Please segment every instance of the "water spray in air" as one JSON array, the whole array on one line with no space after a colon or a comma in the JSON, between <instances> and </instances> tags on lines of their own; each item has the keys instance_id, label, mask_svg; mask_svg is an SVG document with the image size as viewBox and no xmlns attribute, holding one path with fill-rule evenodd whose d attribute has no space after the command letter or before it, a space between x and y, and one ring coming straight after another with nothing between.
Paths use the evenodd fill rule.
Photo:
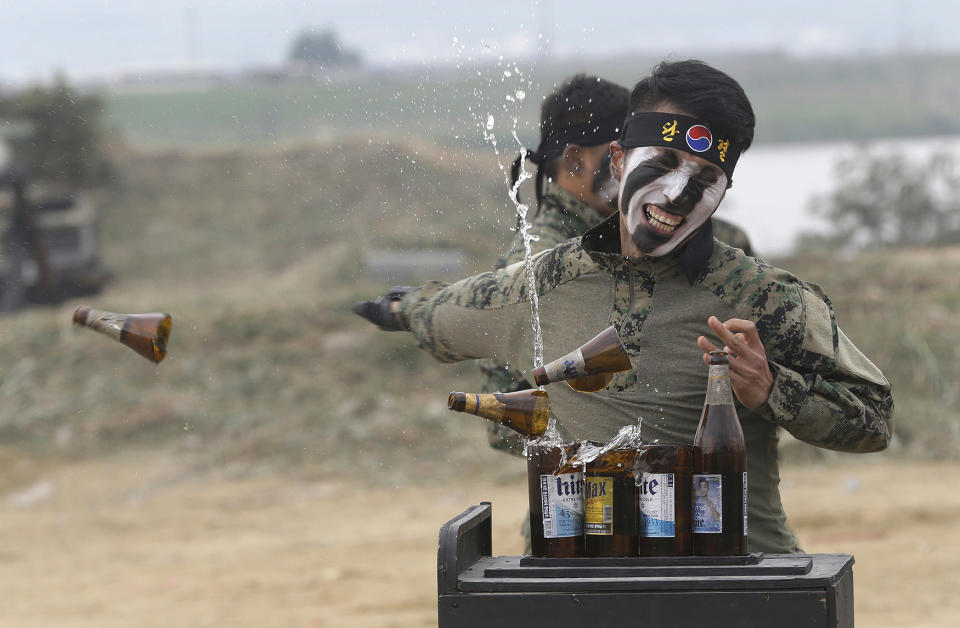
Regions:
<instances>
[{"instance_id":1,"label":"water spray in air","mask_svg":"<svg viewBox=\"0 0 960 628\"><path fill-rule=\"evenodd\" d=\"M495 132L496 119L492 113L488 113L482 128L484 139L492 145L498 164L508 188L508 197L514 205L518 219L518 225L524 245L524 265L531 311L530 320L534 338L534 369L543 365L543 345L539 314L539 303L532 263L532 251L531 244L538 238L530 233L531 224L528 219L529 206L519 200L519 189L523 182L533 177L532 173L527 171L525 163L527 151L518 135L519 112L531 82L516 65L510 68L509 63L500 76L500 83L509 88L502 105L503 112L512 123L511 134L521 153L519 177L515 183L511 183L509 168L502 160ZM498 68L503 66L503 57L498 59ZM514 82L518 85L515 88L508 85Z\"/></svg>"}]
</instances>

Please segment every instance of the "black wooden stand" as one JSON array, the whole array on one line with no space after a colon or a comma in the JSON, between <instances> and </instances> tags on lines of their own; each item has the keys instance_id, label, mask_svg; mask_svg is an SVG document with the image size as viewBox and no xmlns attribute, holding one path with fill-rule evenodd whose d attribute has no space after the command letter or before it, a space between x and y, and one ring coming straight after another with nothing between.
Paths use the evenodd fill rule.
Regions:
<instances>
[{"instance_id":1,"label":"black wooden stand","mask_svg":"<svg viewBox=\"0 0 960 628\"><path fill-rule=\"evenodd\" d=\"M703 628L712 627L853 628L853 556L841 554L753 554L735 557L619 558L554 559L512 556L492 557L491 504L484 502L466 510L440 528L438 558L438 605L439 628L530 628L544 626Z\"/></svg>"}]
</instances>

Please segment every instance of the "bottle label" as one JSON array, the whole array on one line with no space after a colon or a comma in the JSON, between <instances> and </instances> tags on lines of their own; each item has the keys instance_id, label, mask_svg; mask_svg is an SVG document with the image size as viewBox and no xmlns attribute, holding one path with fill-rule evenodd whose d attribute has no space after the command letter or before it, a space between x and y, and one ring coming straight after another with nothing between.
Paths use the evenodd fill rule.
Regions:
<instances>
[{"instance_id":1,"label":"bottle label","mask_svg":"<svg viewBox=\"0 0 960 628\"><path fill-rule=\"evenodd\" d=\"M586 375L585 362L580 348L567 355L544 366L546 374L550 382L556 382L581 377Z\"/></svg>"},{"instance_id":2,"label":"bottle label","mask_svg":"<svg viewBox=\"0 0 960 628\"><path fill-rule=\"evenodd\" d=\"M606 476L590 476L585 478L586 486L585 517L584 532L588 535L613 535L613 478Z\"/></svg>"},{"instance_id":3,"label":"bottle label","mask_svg":"<svg viewBox=\"0 0 960 628\"><path fill-rule=\"evenodd\" d=\"M694 474L692 481L693 498L692 529L693 533L722 533L722 474Z\"/></svg>"},{"instance_id":4,"label":"bottle label","mask_svg":"<svg viewBox=\"0 0 960 628\"><path fill-rule=\"evenodd\" d=\"M582 472L577 472L558 475L540 475L543 528L545 538L556 538L578 536L583 534L584 522L584 481Z\"/></svg>"},{"instance_id":5,"label":"bottle label","mask_svg":"<svg viewBox=\"0 0 960 628\"><path fill-rule=\"evenodd\" d=\"M123 328L126 322L127 315L102 311L90 308L86 318L86 326L101 332L119 341L121 340Z\"/></svg>"},{"instance_id":6,"label":"bottle label","mask_svg":"<svg viewBox=\"0 0 960 628\"><path fill-rule=\"evenodd\" d=\"M743 505L743 535L747 537L748 529L748 497L747 476L747 472L743 472L742 477L742 485L743 489L742 493Z\"/></svg>"},{"instance_id":7,"label":"bottle label","mask_svg":"<svg viewBox=\"0 0 960 628\"><path fill-rule=\"evenodd\" d=\"M675 477L673 473L642 473L638 486L641 516L640 529L640 536L644 538L670 538L675 537L676 518L675 513Z\"/></svg>"}]
</instances>

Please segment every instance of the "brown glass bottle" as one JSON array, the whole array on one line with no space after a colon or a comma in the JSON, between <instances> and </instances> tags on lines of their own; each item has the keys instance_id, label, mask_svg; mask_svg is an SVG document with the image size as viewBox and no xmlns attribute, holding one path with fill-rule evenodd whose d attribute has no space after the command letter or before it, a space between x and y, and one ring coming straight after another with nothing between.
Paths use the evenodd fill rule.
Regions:
<instances>
[{"instance_id":1,"label":"brown glass bottle","mask_svg":"<svg viewBox=\"0 0 960 628\"><path fill-rule=\"evenodd\" d=\"M170 336L172 324L171 315L164 313L122 314L103 311L79 305L74 311L72 319L74 324L94 329L118 341L132 349L142 356L155 363L161 362L167 356L167 345Z\"/></svg>"},{"instance_id":2,"label":"brown glass bottle","mask_svg":"<svg viewBox=\"0 0 960 628\"><path fill-rule=\"evenodd\" d=\"M637 519L638 511L638 489L632 470L637 451L634 447L610 450L587 464L584 476L586 489L584 531L584 550L587 557L611 557L634 556L638 554L639 532Z\"/></svg>"},{"instance_id":3,"label":"brown glass bottle","mask_svg":"<svg viewBox=\"0 0 960 628\"><path fill-rule=\"evenodd\" d=\"M612 379L613 373L632 369L632 364L615 327L610 326L581 347L566 355L534 370L533 374L536 384L540 386L553 382L566 381L570 387L581 392L594 392L605 388Z\"/></svg>"},{"instance_id":4,"label":"brown glass bottle","mask_svg":"<svg viewBox=\"0 0 960 628\"><path fill-rule=\"evenodd\" d=\"M550 414L550 403L548 394L544 390L533 389L507 393L478 394L474 393L450 392L448 399L448 409L477 415L514 430L528 437L540 436L546 431Z\"/></svg>"},{"instance_id":5,"label":"brown glass bottle","mask_svg":"<svg viewBox=\"0 0 960 628\"><path fill-rule=\"evenodd\" d=\"M693 554L691 531L691 485L692 447L680 445L646 445L639 448L634 469L634 475L638 490L639 512L639 556L684 556Z\"/></svg>"},{"instance_id":6,"label":"brown glass bottle","mask_svg":"<svg viewBox=\"0 0 960 628\"><path fill-rule=\"evenodd\" d=\"M527 452L531 539L532 555L538 557L566 558L583 556L584 548L583 523L584 486L582 470L571 465L570 461L577 449L577 444L568 444L561 447L546 445L531 445ZM565 449L566 459L561 459Z\"/></svg>"},{"instance_id":7,"label":"brown glass bottle","mask_svg":"<svg viewBox=\"0 0 960 628\"><path fill-rule=\"evenodd\" d=\"M695 554L704 556L725 555L741 555L746 553L747 517L747 468L746 451L742 430L735 411L729 376L728 353L721 351L711 352L706 399L695 439L692 484L692 525Z\"/></svg>"}]
</instances>

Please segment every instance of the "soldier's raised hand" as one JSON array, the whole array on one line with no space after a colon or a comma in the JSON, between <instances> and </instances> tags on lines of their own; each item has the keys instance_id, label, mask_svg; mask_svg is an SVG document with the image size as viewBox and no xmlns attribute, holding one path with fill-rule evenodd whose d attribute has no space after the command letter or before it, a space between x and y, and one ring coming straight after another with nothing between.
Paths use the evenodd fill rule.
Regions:
<instances>
[{"instance_id":1,"label":"soldier's raised hand","mask_svg":"<svg viewBox=\"0 0 960 628\"><path fill-rule=\"evenodd\" d=\"M352 310L357 314L386 331L403 331L395 314L397 304L412 288L405 286L391 288L389 292L373 301L361 301L354 304Z\"/></svg>"},{"instance_id":2,"label":"soldier's raised hand","mask_svg":"<svg viewBox=\"0 0 960 628\"><path fill-rule=\"evenodd\" d=\"M707 321L708 325L724 344L723 350L731 353L729 361L731 385L734 393L743 405L749 409L756 409L766 403L773 386L773 376L770 370L763 345L753 322L745 319L730 319L721 323L717 317L712 316ZM698 345L704 352L703 359L709 366L709 352L719 350L705 336L699 336Z\"/></svg>"}]
</instances>

